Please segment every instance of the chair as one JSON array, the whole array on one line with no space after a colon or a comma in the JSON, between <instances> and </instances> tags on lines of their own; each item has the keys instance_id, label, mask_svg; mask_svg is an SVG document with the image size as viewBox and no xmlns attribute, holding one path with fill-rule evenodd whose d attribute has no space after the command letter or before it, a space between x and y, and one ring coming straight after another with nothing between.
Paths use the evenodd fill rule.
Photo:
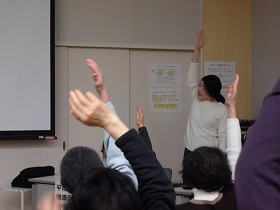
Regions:
<instances>
[{"instance_id":1,"label":"chair","mask_svg":"<svg viewBox=\"0 0 280 210\"><path fill-rule=\"evenodd\" d=\"M164 171L171 182L172 176L172 169L168 168L164 168L163 167Z\"/></svg>"}]
</instances>

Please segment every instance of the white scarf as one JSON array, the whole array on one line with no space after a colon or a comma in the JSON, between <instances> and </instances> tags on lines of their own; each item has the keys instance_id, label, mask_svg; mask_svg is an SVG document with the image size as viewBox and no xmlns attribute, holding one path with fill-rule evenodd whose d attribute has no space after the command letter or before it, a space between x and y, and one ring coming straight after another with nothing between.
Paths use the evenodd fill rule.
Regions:
<instances>
[{"instance_id":1,"label":"white scarf","mask_svg":"<svg viewBox=\"0 0 280 210\"><path fill-rule=\"evenodd\" d=\"M216 199L218 197L219 193L218 191L211 192L207 192L203 190L200 190L196 188L193 188L194 198L194 200L201 200L208 201L212 201Z\"/></svg>"}]
</instances>

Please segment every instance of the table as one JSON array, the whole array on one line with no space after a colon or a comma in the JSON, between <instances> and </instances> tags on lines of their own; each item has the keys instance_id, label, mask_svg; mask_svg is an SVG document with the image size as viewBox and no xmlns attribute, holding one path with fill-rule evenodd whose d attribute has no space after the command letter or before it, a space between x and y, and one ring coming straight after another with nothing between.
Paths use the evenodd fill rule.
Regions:
<instances>
[{"instance_id":1,"label":"table","mask_svg":"<svg viewBox=\"0 0 280 210\"><path fill-rule=\"evenodd\" d=\"M31 178L27 181L35 183L32 186L32 209L35 210L36 210L36 204L43 194L50 190L55 191L55 182L60 182L60 175L52 175L54 176L49 176L33 178ZM189 196L190 198L193 194L192 190L188 190L184 189L181 187L174 187L174 188L176 195L176 202L177 206L179 204L185 203L189 201Z\"/></svg>"},{"instance_id":2,"label":"table","mask_svg":"<svg viewBox=\"0 0 280 210\"><path fill-rule=\"evenodd\" d=\"M55 192L55 184L56 180L59 180L60 182L60 175L51 175L53 176L48 176L32 178L28 179L28 181L34 183L33 185L32 183L32 210L36 210L36 206L37 202L46 192L51 191Z\"/></svg>"},{"instance_id":3,"label":"table","mask_svg":"<svg viewBox=\"0 0 280 210\"><path fill-rule=\"evenodd\" d=\"M25 192L29 192L33 189L29 188L25 188L13 187L3 187L5 188L0 188L0 190L4 191L15 192L20 192L21 196L21 210L24 210L24 194Z\"/></svg>"},{"instance_id":4,"label":"table","mask_svg":"<svg viewBox=\"0 0 280 210\"><path fill-rule=\"evenodd\" d=\"M191 189L190 190L184 189L181 187L174 187L174 188L176 195L176 205L179 205L185 203L189 201L191 196L193 195L193 193Z\"/></svg>"}]
</instances>

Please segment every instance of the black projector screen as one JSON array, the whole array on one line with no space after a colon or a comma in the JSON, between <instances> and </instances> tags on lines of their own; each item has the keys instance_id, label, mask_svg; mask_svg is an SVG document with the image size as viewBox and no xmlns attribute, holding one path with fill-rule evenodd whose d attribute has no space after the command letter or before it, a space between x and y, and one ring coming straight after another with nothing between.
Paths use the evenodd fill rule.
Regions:
<instances>
[{"instance_id":1,"label":"black projector screen","mask_svg":"<svg viewBox=\"0 0 280 210\"><path fill-rule=\"evenodd\" d=\"M32 140L55 139L55 110L54 102L55 94L54 90L55 80L54 81L55 67L54 43L55 35L54 29L55 9L54 0L1 0L0 13L0 26L1 30L0 41L1 50L0 51L0 70L1 74L0 81L0 140Z\"/></svg>"}]
</instances>

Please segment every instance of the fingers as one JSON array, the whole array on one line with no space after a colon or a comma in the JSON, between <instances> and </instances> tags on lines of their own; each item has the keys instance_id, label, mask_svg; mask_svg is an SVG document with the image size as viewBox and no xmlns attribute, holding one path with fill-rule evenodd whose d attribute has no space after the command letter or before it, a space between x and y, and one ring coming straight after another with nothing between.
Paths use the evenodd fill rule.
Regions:
<instances>
[{"instance_id":1,"label":"fingers","mask_svg":"<svg viewBox=\"0 0 280 210\"><path fill-rule=\"evenodd\" d=\"M196 40L196 48L198 49L202 48L206 41L206 38L204 33L204 29L202 29L197 33Z\"/></svg>"},{"instance_id":2,"label":"fingers","mask_svg":"<svg viewBox=\"0 0 280 210\"><path fill-rule=\"evenodd\" d=\"M107 106L96 97L93 93L89 92L85 94L78 90L75 90L70 92L69 102L71 111L71 113L77 120L81 121L85 125L102 127L105 124L101 124L105 121L102 119L110 119L110 113L106 110Z\"/></svg>"},{"instance_id":3,"label":"fingers","mask_svg":"<svg viewBox=\"0 0 280 210\"><path fill-rule=\"evenodd\" d=\"M234 105L236 103L236 99L238 94L238 89L239 75L237 74L236 73L235 78L232 84L230 85L229 85L228 89L227 100L227 104L230 105Z\"/></svg>"},{"instance_id":4,"label":"fingers","mask_svg":"<svg viewBox=\"0 0 280 210\"><path fill-rule=\"evenodd\" d=\"M80 94L80 91L78 90L74 90L76 91L70 91L69 103L70 107L71 113L74 117L81 121L81 120L84 116L84 115L81 108L81 104L77 95L78 94Z\"/></svg>"},{"instance_id":5,"label":"fingers","mask_svg":"<svg viewBox=\"0 0 280 210\"><path fill-rule=\"evenodd\" d=\"M102 77L102 73L100 69L99 68L99 67L96 62L91 59L87 59L86 61L86 65L92 70L93 76L94 78L99 77L101 78Z\"/></svg>"},{"instance_id":6,"label":"fingers","mask_svg":"<svg viewBox=\"0 0 280 210\"><path fill-rule=\"evenodd\" d=\"M87 100L91 102L96 102L98 99L93 93L89 92L88 91L85 95Z\"/></svg>"},{"instance_id":7,"label":"fingers","mask_svg":"<svg viewBox=\"0 0 280 210\"><path fill-rule=\"evenodd\" d=\"M238 85L239 81L239 76L237 73L235 76L235 79L233 83L233 89L237 92Z\"/></svg>"},{"instance_id":8,"label":"fingers","mask_svg":"<svg viewBox=\"0 0 280 210\"><path fill-rule=\"evenodd\" d=\"M71 114L77 119L86 124L87 122L89 111L95 104L93 104L97 101L97 97L93 94L89 92L88 92L84 95L80 90L70 91L69 105L70 103Z\"/></svg>"},{"instance_id":9,"label":"fingers","mask_svg":"<svg viewBox=\"0 0 280 210\"><path fill-rule=\"evenodd\" d=\"M239 75L237 74L236 73L235 78L232 84L232 85L229 86L229 91L232 95L232 97L236 97L236 96L238 93L238 89Z\"/></svg>"},{"instance_id":10,"label":"fingers","mask_svg":"<svg viewBox=\"0 0 280 210\"><path fill-rule=\"evenodd\" d=\"M236 73L235 78L232 84L230 85L229 86L228 90L229 92L233 92L237 93L239 79L239 75L237 74Z\"/></svg>"},{"instance_id":11,"label":"fingers","mask_svg":"<svg viewBox=\"0 0 280 210\"><path fill-rule=\"evenodd\" d=\"M138 115L141 116L143 115L142 111L140 107L141 106L136 106L136 110Z\"/></svg>"},{"instance_id":12,"label":"fingers","mask_svg":"<svg viewBox=\"0 0 280 210\"><path fill-rule=\"evenodd\" d=\"M98 68L97 64L96 63L96 62L91 59L87 59L86 61L86 65L92 70L93 74L97 72L96 71Z\"/></svg>"},{"instance_id":13,"label":"fingers","mask_svg":"<svg viewBox=\"0 0 280 210\"><path fill-rule=\"evenodd\" d=\"M137 125L139 128L144 126L144 116L142 110L140 106L136 106L136 121Z\"/></svg>"},{"instance_id":14,"label":"fingers","mask_svg":"<svg viewBox=\"0 0 280 210\"><path fill-rule=\"evenodd\" d=\"M104 86L103 75L101 71L96 62L90 59L87 59L86 61L86 65L92 70L94 83L97 91L98 93Z\"/></svg>"},{"instance_id":15,"label":"fingers","mask_svg":"<svg viewBox=\"0 0 280 210\"><path fill-rule=\"evenodd\" d=\"M203 38L204 36L204 29L201 29L198 34L198 36L199 38Z\"/></svg>"},{"instance_id":16,"label":"fingers","mask_svg":"<svg viewBox=\"0 0 280 210\"><path fill-rule=\"evenodd\" d=\"M136 106L136 116L138 120L140 114L139 111L139 106Z\"/></svg>"}]
</instances>

